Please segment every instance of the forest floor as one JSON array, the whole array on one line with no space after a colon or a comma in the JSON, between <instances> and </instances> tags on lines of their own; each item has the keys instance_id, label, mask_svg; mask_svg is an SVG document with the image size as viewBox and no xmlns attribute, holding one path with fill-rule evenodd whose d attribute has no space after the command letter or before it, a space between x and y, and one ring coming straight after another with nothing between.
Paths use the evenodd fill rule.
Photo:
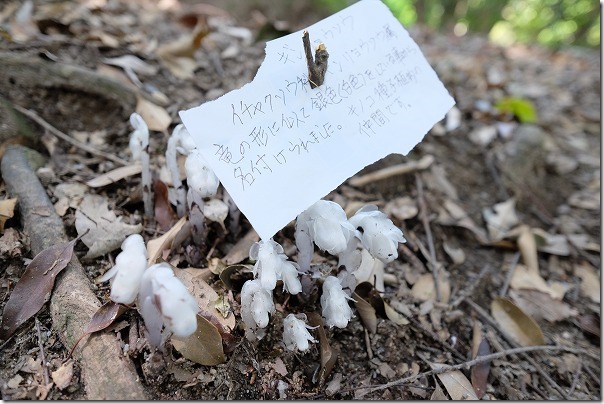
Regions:
<instances>
[{"instance_id":1,"label":"forest floor","mask_svg":"<svg viewBox=\"0 0 604 404\"><path fill-rule=\"evenodd\" d=\"M550 50L535 46L497 47L481 36L447 36L416 27L409 32L456 101L456 108L407 156L391 155L367 168L326 196L351 212L366 203L374 203L401 228L408 242L400 246L398 259L385 266L383 299L408 321L378 318L376 333L367 332L358 314L345 329L326 329L327 342L338 358L322 384L316 382L323 344L314 344L305 355L284 350L281 341L283 316L302 302L277 296L277 312L271 319L266 337L254 344L242 338L221 364L206 367L184 358L169 340L163 350L152 355L143 337L140 316L132 309L104 331L118 344L148 399L437 399L473 397L503 400L601 400L600 302L601 230L600 195L601 134L600 55L595 49ZM35 3L33 13L16 16L22 2L9 2L0 8L0 51L19 57L20 72L0 66L2 154L8 144L18 142L35 148L47 158L36 171L70 239L77 237L76 214L85 195L100 194L125 224L145 223L141 234L147 242L166 233L158 219L144 220L140 176L135 174L104 186L93 187L82 185L130 160L128 116L135 110L156 116L150 142L151 161L156 177L166 182L164 152L171 129L180 122L177 112L216 98L251 81L264 57L264 39L278 31L295 31L323 17L304 2L288 13L265 7L264 13L238 9L230 13L208 5L189 5L182 1L96 1ZM74 351L74 361L66 362L70 349L47 304L0 347L0 386L3 399L90 399L85 380L87 370L79 359L81 347ZM0 309L4 309L14 287L35 254L22 223L29 214L17 203L12 219L9 214L0 237ZM204 270L229 254L251 227L243 215L231 232L213 224L202 247L182 239L167 258L174 266ZM74 250L100 304L109 301L109 284L94 282L113 265L119 247L86 261L87 247L79 241ZM120 82L128 96L116 98L79 74L64 80L45 71L52 63L68 63ZM228 297L235 318L239 319L239 289L227 291L219 276L205 270L207 283ZM274 237L295 261L294 226L292 222ZM408 171L363 183L358 179L389 166L412 164ZM314 262L327 271L337 272L335 258L316 250ZM53 128L109 157L93 153L57 137ZM141 70L130 61L111 59L136 54L147 62ZM505 97L516 109L514 114L492 108ZM195 26L205 17L214 29L205 37ZM18 196L9 194L4 181L0 185L0 202ZM478 363L468 363L479 355L499 354ZM29 116L11 127L16 111ZM455 369L437 370L437 364L460 365ZM231 333L239 338L244 334L239 326ZM316 308L316 297L304 311ZM303 16L293 23L287 15ZM531 123L531 104L537 116Z\"/></svg>"}]
</instances>

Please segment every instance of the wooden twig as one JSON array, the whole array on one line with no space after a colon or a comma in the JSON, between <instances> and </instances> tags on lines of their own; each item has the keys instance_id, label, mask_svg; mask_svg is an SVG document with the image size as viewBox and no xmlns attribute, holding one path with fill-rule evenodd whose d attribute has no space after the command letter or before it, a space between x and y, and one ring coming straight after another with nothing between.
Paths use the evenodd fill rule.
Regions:
<instances>
[{"instance_id":1,"label":"wooden twig","mask_svg":"<svg viewBox=\"0 0 604 404\"><path fill-rule=\"evenodd\" d=\"M475 365L512 355L521 354L526 354L530 352L547 351L560 351L572 353L583 354L587 352L581 349L562 346L543 345L541 346L535 346L514 348L478 357L472 360L455 365L447 365L421 373L403 378L394 381L379 385L373 385L361 386L340 390L339 393L344 393L360 389L370 389L372 392L386 389L392 387L408 384L416 379L463 369L468 369Z\"/></svg>"},{"instance_id":2,"label":"wooden twig","mask_svg":"<svg viewBox=\"0 0 604 404\"><path fill-rule=\"evenodd\" d=\"M303 45L305 52L308 70L308 79L312 90L313 89L322 85L324 81L327 68L329 55L323 43L320 43L317 47L315 53L314 62L313 59L310 43L309 34L306 30L303 33Z\"/></svg>"},{"instance_id":3,"label":"wooden twig","mask_svg":"<svg viewBox=\"0 0 604 404\"><path fill-rule=\"evenodd\" d=\"M451 310L456 307L464 301L467 297L471 296L475 288L483 277L489 272L491 268L489 264L485 264L482 269L476 278L469 287L463 290L455 300L449 305L449 309Z\"/></svg>"},{"instance_id":4,"label":"wooden twig","mask_svg":"<svg viewBox=\"0 0 604 404\"><path fill-rule=\"evenodd\" d=\"M348 181L349 185L356 187L361 187L368 184L395 176L406 174L420 170L427 169L434 161L434 156L430 155L425 155L420 160L391 166L360 176L351 177Z\"/></svg>"},{"instance_id":5,"label":"wooden twig","mask_svg":"<svg viewBox=\"0 0 604 404\"><path fill-rule=\"evenodd\" d=\"M38 344L40 353L41 365L44 370L44 377L45 385L48 386L50 382L49 374L48 372L48 368L46 364L46 361L44 349L39 321L36 315L35 319L35 323L38 339Z\"/></svg>"},{"instance_id":6,"label":"wooden twig","mask_svg":"<svg viewBox=\"0 0 604 404\"><path fill-rule=\"evenodd\" d=\"M513 257L508 270L506 274L506 277L503 285L499 293L499 296L504 297L507 293L509 286L510 286L512 277L518 263L520 256L520 252L516 252Z\"/></svg>"},{"instance_id":7,"label":"wooden twig","mask_svg":"<svg viewBox=\"0 0 604 404\"><path fill-rule=\"evenodd\" d=\"M32 168L26 156L26 149L22 147L9 147L1 162L1 171L8 193L18 198L23 224L23 229L30 239L31 249L34 255L51 246L67 241L62 219L56 214L45 190ZM85 345L74 352L82 370L82 380L88 400L144 400L148 396L141 384L133 363L128 357L124 357L121 348L111 333L99 332L89 337ZM69 264L57 277L50 301L50 312L53 324L64 346L72 346L79 335L83 334L92 317L101 305L91 288L91 284L75 253ZM42 209L49 211L49 215L42 216L31 213Z\"/></svg>"},{"instance_id":8,"label":"wooden twig","mask_svg":"<svg viewBox=\"0 0 604 404\"><path fill-rule=\"evenodd\" d=\"M89 153L112 161L123 166L130 165L127 161L108 153L98 150L91 146L74 139L56 128L46 121L33 111L27 109L15 104L13 104L14 109L25 115L46 129L53 135L71 144L76 147Z\"/></svg>"},{"instance_id":9,"label":"wooden twig","mask_svg":"<svg viewBox=\"0 0 604 404\"><path fill-rule=\"evenodd\" d=\"M436 263L436 257L434 243L430 226L427 214L427 208L423 192L423 184L419 175L416 172L416 181L418 196L419 214L425 230L430 256L430 261L429 266L431 270L435 286L435 294L436 302L440 302L441 300L438 275L439 269Z\"/></svg>"},{"instance_id":10,"label":"wooden twig","mask_svg":"<svg viewBox=\"0 0 604 404\"><path fill-rule=\"evenodd\" d=\"M494 319L483 309L477 304L467 297L464 301L468 304L486 321L504 338L507 343L513 347L517 347L519 345L514 341L505 333ZM522 357L529 362L546 381L560 394L563 399L568 400L570 399L567 394L544 370L542 365L538 364L535 360L522 353Z\"/></svg>"},{"instance_id":11,"label":"wooden twig","mask_svg":"<svg viewBox=\"0 0 604 404\"><path fill-rule=\"evenodd\" d=\"M568 394L569 398L573 394L577 386L582 369L582 363L583 362L579 361L578 366L573 378L572 383L569 389Z\"/></svg>"}]
</instances>

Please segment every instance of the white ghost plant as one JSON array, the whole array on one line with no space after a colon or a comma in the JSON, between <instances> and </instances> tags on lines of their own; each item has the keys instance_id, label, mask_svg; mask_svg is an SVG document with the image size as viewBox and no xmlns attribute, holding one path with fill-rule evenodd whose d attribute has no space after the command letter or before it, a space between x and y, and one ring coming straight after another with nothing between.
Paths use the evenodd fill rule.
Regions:
<instances>
[{"instance_id":1,"label":"white ghost plant","mask_svg":"<svg viewBox=\"0 0 604 404\"><path fill-rule=\"evenodd\" d=\"M283 320L283 325L284 329L283 334L283 342L288 350L293 351L297 349L302 352L307 351L310 346L309 342L315 343L317 342L308 331L309 330L317 327L312 327L306 324L306 314L300 314L296 315L291 313Z\"/></svg>"},{"instance_id":2,"label":"white ghost plant","mask_svg":"<svg viewBox=\"0 0 604 404\"><path fill-rule=\"evenodd\" d=\"M297 216L295 235L295 239L298 250L298 263L303 271L309 271L314 248L313 243L317 245L320 249L334 255L338 254L346 249L350 240L354 235L355 228L348 221L344 211L336 202L320 200Z\"/></svg>"},{"instance_id":3,"label":"white ghost plant","mask_svg":"<svg viewBox=\"0 0 604 404\"><path fill-rule=\"evenodd\" d=\"M134 130L131 135L129 142L130 149L134 159L141 161L142 169L141 175L142 179L143 197L144 208L146 217L149 218L153 217L153 198L150 162L148 148L149 150L149 132L147 124L144 120L138 113L135 112L130 115L130 122Z\"/></svg>"},{"instance_id":4,"label":"white ghost plant","mask_svg":"<svg viewBox=\"0 0 604 404\"><path fill-rule=\"evenodd\" d=\"M144 319L146 327L149 333L149 341L151 345L157 347L161 342L161 331L163 326L178 337L186 337L194 333L197 328L197 313L199 308L194 298L178 278L176 278L169 264L165 263L159 263L149 267L143 275L137 303L139 311Z\"/></svg>"},{"instance_id":5,"label":"white ghost plant","mask_svg":"<svg viewBox=\"0 0 604 404\"><path fill-rule=\"evenodd\" d=\"M406 241L401 230L393 224L389 218L374 205L366 205L360 209L350 218L350 222L359 232L357 235L360 239L364 248L370 251L371 255L385 263L389 263L398 257L398 243L403 243Z\"/></svg>"},{"instance_id":6,"label":"white ghost plant","mask_svg":"<svg viewBox=\"0 0 604 404\"><path fill-rule=\"evenodd\" d=\"M139 291L141 279L147 266L148 254L142 236L138 234L134 234L129 236L122 242L121 247L122 251L117 255L115 264L112 268L99 278L100 283L110 280L111 286L110 299L115 302L129 305L135 301Z\"/></svg>"},{"instance_id":7,"label":"white ghost plant","mask_svg":"<svg viewBox=\"0 0 604 404\"><path fill-rule=\"evenodd\" d=\"M325 324L330 328L334 326L341 328L345 328L350 320L353 316L352 310L348 304L348 300L352 300L343 290L339 279L333 276L327 276L325 279L323 284L321 300L322 314L325 320Z\"/></svg>"},{"instance_id":8,"label":"white ghost plant","mask_svg":"<svg viewBox=\"0 0 604 404\"><path fill-rule=\"evenodd\" d=\"M245 326L245 331L246 337L250 340L262 339L265 333L264 329L268 325L269 319L269 314L275 313L275 308L272 297L272 292L262 287L259 279L247 280L242 287L241 296L241 316Z\"/></svg>"},{"instance_id":9,"label":"white ghost plant","mask_svg":"<svg viewBox=\"0 0 604 404\"><path fill-rule=\"evenodd\" d=\"M274 290L277 280L283 280L285 290L292 294L298 294L301 290L301 284L298 275L298 267L295 263L288 261L282 246L273 240L263 241L263 240L253 244L249 252L250 259L256 260L253 271L254 276L258 278L262 287L268 290Z\"/></svg>"}]
</instances>

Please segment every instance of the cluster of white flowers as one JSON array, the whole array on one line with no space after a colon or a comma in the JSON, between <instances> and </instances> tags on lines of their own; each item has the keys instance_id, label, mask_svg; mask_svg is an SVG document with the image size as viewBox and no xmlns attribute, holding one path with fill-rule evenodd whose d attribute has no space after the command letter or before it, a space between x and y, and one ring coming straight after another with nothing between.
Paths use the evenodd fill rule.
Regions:
<instances>
[{"instance_id":1,"label":"cluster of white flowers","mask_svg":"<svg viewBox=\"0 0 604 404\"><path fill-rule=\"evenodd\" d=\"M256 261L253 272L256 279L245 282L241 294L241 315L246 327L246 335L250 340L261 339L264 335L264 329L268 324L269 315L275 311L272 299L272 292L276 286L278 280L282 280L284 290L291 294L297 294L301 292L302 288L298 275L298 268L297 264L287 260L287 256L284 254L282 246L273 240L256 242L250 249L249 257Z\"/></svg>"},{"instance_id":2,"label":"cluster of white flowers","mask_svg":"<svg viewBox=\"0 0 604 404\"><path fill-rule=\"evenodd\" d=\"M156 264L147 268L147 261L148 257L143 238L138 233L127 237L122 244L122 251L116 258L116 265L98 279L103 282L110 279L111 285L110 298L115 302L125 304L132 304L136 299L138 308L145 322L146 327L149 333L149 342L154 346L159 346L161 341L161 331L163 326L177 336L184 337L192 334L196 331L198 305L186 288L175 276L170 266L166 263Z\"/></svg>"},{"instance_id":3,"label":"cluster of white flowers","mask_svg":"<svg viewBox=\"0 0 604 404\"><path fill-rule=\"evenodd\" d=\"M360 234L360 239L364 248L368 250L374 257L385 263L391 262L398 257L398 243L404 243L406 241L401 230L395 226L389 218L374 205L367 205L360 209L350 218L350 222L357 230Z\"/></svg>"}]
</instances>

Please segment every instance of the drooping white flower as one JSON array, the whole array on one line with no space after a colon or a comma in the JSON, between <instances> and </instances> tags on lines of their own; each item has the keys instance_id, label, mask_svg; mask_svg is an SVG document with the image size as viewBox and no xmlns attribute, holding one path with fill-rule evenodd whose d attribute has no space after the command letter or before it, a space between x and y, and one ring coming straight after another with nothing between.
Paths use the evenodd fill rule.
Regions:
<instances>
[{"instance_id":1,"label":"drooping white flower","mask_svg":"<svg viewBox=\"0 0 604 404\"><path fill-rule=\"evenodd\" d=\"M182 283L174 274L169 264L161 263L150 266L143 274L138 300L138 307L149 333L149 342L154 346L159 346L161 339L161 332L162 326L179 337L185 337L194 333L197 328L197 318L198 306L195 300Z\"/></svg>"},{"instance_id":2,"label":"drooping white flower","mask_svg":"<svg viewBox=\"0 0 604 404\"><path fill-rule=\"evenodd\" d=\"M269 314L273 314L275 310L271 291L263 288L259 280L255 279L246 281L243 286L241 293L241 316L246 328L246 337L250 340L261 339L264 335L264 329L268 325L269 319Z\"/></svg>"},{"instance_id":3,"label":"drooping white flower","mask_svg":"<svg viewBox=\"0 0 604 404\"><path fill-rule=\"evenodd\" d=\"M391 262L398 257L398 243L402 243L406 241L401 230L395 226L391 220L382 212L379 211L375 205L366 205L355 213L350 219L350 223L359 231L362 244L374 257L385 263Z\"/></svg>"},{"instance_id":4,"label":"drooping white flower","mask_svg":"<svg viewBox=\"0 0 604 404\"><path fill-rule=\"evenodd\" d=\"M99 281L103 282L111 279L111 288L110 299L117 303L132 304L135 300L138 293L142 276L147 266L148 254L142 236L138 234L134 234L127 237L121 245L122 251L116 258L116 262L114 266L101 277L100 276Z\"/></svg>"},{"instance_id":5,"label":"drooping white flower","mask_svg":"<svg viewBox=\"0 0 604 404\"><path fill-rule=\"evenodd\" d=\"M135 160L140 160L142 165L141 178L143 189L143 198L145 214L150 219L153 215L153 196L151 180L152 178L151 174L150 161L148 150L149 146L149 130L147 125L143 118L137 113L135 112L130 115L130 122L135 130L131 135L129 142L130 149Z\"/></svg>"},{"instance_id":6,"label":"drooping white flower","mask_svg":"<svg viewBox=\"0 0 604 404\"><path fill-rule=\"evenodd\" d=\"M197 149L194 149L188 156L185 162L185 168L189 189L197 193L202 198L210 197L216 194L219 185L219 181L216 175L209 167Z\"/></svg>"},{"instance_id":7,"label":"drooping white flower","mask_svg":"<svg viewBox=\"0 0 604 404\"><path fill-rule=\"evenodd\" d=\"M291 313L284 319L283 324L284 328L283 335L283 340L287 349L293 351L297 348L301 353L309 349L309 342L317 342L307 330L315 328L306 324L306 315L302 314L295 315Z\"/></svg>"},{"instance_id":8,"label":"drooping white flower","mask_svg":"<svg viewBox=\"0 0 604 404\"><path fill-rule=\"evenodd\" d=\"M298 277L298 269L297 264L288 261L282 246L273 240L266 241L262 240L253 244L250 250L250 258L257 261L254 266L253 273L259 280L262 287L268 290L274 290L277 280L283 280L285 289L291 294L298 294L301 290L301 284Z\"/></svg>"},{"instance_id":9,"label":"drooping white flower","mask_svg":"<svg viewBox=\"0 0 604 404\"><path fill-rule=\"evenodd\" d=\"M345 328L352 317L353 313L347 301L351 300L343 290L339 279L333 276L327 276L323 284L323 292L321 297L322 315L325 320L325 324L330 327L335 326L339 328Z\"/></svg>"},{"instance_id":10,"label":"drooping white flower","mask_svg":"<svg viewBox=\"0 0 604 404\"><path fill-rule=\"evenodd\" d=\"M343 251L347 248L349 241L353 236L355 228L348 221L344 210L335 202L323 200L319 200L303 212L297 217L295 235L296 244L298 249L298 263L303 271L309 270L313 252L313 242L322 250L329 252L331 254L336 255Z\"/></svg>"}]
</instances>

